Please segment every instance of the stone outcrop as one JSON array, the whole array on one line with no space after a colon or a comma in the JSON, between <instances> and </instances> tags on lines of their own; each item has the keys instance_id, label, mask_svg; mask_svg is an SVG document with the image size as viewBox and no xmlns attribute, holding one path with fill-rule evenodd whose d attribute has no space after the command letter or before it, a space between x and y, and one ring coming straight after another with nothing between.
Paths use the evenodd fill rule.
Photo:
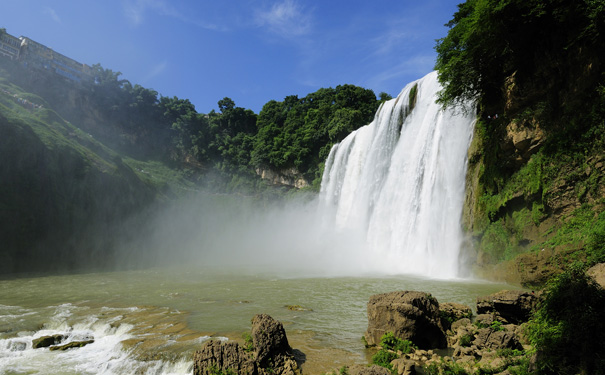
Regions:
<instances>
[{"instance_id":1,"label":"stone outcrop","mask_svg":"<svg viewBox=\"0 0 605 375\"><path fill-rule=\"evenodd\" d=\"M269 361L280 356L291 352L291 348L288 342L285 330L282 324L264 313L256 316L252 319L252 325L251 334L253 341L253 345L255 349L256 360L262 367L266 367Z\"/></svg>"},{"instance_id":2,"label":"stone outcrop","mask_svg":"<svg viewBox=\"0 0 605 375\"><path fill-rule=\"evenodd\" d=\"M201 351L197 351L194 355L194 375L210 375L214 373L218 370L223 371L229 370L237 374L258 374L257 367L255 362L253 353L246 352L242 346L235 342L223 342L211 340L203 347Z\"/></svg>"},{"instance_id":3,"label":"stone outcrop","mask_svg":"<svg viewBox=\"0 0 605 375\"><path fill-rule=\"evenodd\" d=\"M451 325L455 322L459 320L464 318L468 319L472 317L472 311L470 307L459 303L445 302L447 303L440 303L439 308L442 326L445 330L450 329Z\"/></svg>"},{"instance_id":4,"label":"stone outcrop","mask_svg":"<svg viewBox=\"0 0 605 375\"><path fill-rule=\"evenodd\" d=\"M91 339L89 340L79 341L75 341L69 342L63 345L57 345L49 347L50 352L51 351L63 351L74 348L79 348L85 346L94 342L94 341L95 340Z\"/></svg>"},{"instance_id":5,"label":"stone outcrop","mask_svg":"<svg viewBox=\"0 0 605 375\"><path fill-rule=\"evenodd\" d=\"M256 168L256 173L264 180L268 181L270 184L278 186L286 186L293 187L299 189L310 186L309 182L294 168L291 168L279 171L275 171L271 169Z\"/></svg>"},{"instance_id":6,"label":"stone outcrop","mask_svg":"<svg viewBox=\"0 0 605 375\"><path fill-rule=\"evenodd\" d=\"M598 284L603 288L605 288L605 263L601 263L594 266L587 270L587 275L591 276L595 281Z\"/></svg>"},{"instance_id":7,"label":"stone outcrop","mask_svg":"<svg viewBox=\"0 0 605 375\"><path fill-rule=\"evenodd\" d=\"M65 339L65 336L60 334L56 334L56 335L47 336L43 336L32 340L32 348L37 349L35 348L40 348L49 347L53 345L57 345L58 344Z\"/></svg>"},{"instance_id":8,"label":"stone outcrop","mask_svg":"<svg viewBox=\"0 0 605 375\"><path fill-rule=\"evenodd\" d=\"M219 372L247 375L299 375L301 371L294 357L282 324L266 314L255 315L252 321L252 329L251 333L253 346L251 350L247 350L237 342L222 342L212 340L206 343L202 349L194 353L194 375L210 375Z\"/></svg>"},{"instance_id":9,"label":"stone outcrop","mask_svg":"<svg viewBox=\"0 0 605 375\"><path fill-rule=\"evenodd\" d=\"M446 338L441 325L439 313L439 304L436 299L427 293L414 291L400 291L371 296L367 306L368 318L368 327L365 337L368 345L378 345L383 335L388 332L392 332L395 337L405 340L410 340L421 349L444 348L447 344Z\"/></svg>"},{"instance_id":10,"label":"stone outcrop","mask_svg":"<svg viewBox=\"0 0 605 375\"><path fill-rule=\"evenodd\" d=\"M505 290L486 296L477 298L477 314L493 314L500 322L507 323L519 324L528 321L532 313L536 306L538 299L533 293L517 290L511 291Z\"/></svg>"}]
</instances>

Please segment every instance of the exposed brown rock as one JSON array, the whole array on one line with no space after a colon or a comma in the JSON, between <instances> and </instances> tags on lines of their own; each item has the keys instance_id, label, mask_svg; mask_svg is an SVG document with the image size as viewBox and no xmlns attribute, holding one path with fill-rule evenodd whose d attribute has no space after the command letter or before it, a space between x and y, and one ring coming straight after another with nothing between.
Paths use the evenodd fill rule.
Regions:
<instances>
[{"instance_id":1,"label":"exposed brown rock","mask_svg":"<svg viewBox=\"0 0 605 375\"><path fill-rule=\"evenodd\" d=\"M444 303L440 303L439 306L441 321L441 323L444 329L450 329L452 323L464 318L469 318L472 316L472 312L471 308L465 305L457 303L449 302Z\"/></svg>"},{"instance_id":2,"label":"exposed brown rock","mask_svg":"<svg viewBox=\"0 0 605 375\"><path fill-rule=\"evenodd\" d=\"M600 263L588 269L586 273L594 279L601 287L605 288L605 263Z\"/></svg>"},{"instance_id":3,"label":"exposed brown rock","mask_svg":"<svg viewBox=\"0 0 605 375\"><path fill-rule=\"evenodd\" d=\"M399 291L371 296L367 306L368 318L368 327L365 337L369 345L378 345L382 336L387 332L391 332L398 338L411 341L421 349L444 348L447 344L446 338L441 326L439 314L439 304L436 299L427 293L412 291Z\"/></svg>"},{"instance_id":4,"label":"exposed brown rock","mask_svg":"<svg viewBox=\"0 0 605 375\"><path fill-rule=\"evenodd\" d=\"M247 375L297 375L301 372L290 347L282 324L268 315L264 314L258 314L252 320L252 328L251 333L253 345L252 351L245 350L238 342L222 342L211 340L200 350L194 353L194 375L210 375L219 372L226 372L230 371L236 374Z\"/></svg>"},{"instance_id":5,"label":"exposed brown rock","mask_svg":"<svg viewBox=\"0 0 605 375\"><path fill-rule=\"evenodd\" d=\"M505 290L486 296L477 298L477 314L495 314L496 317L503 322L517 324L528 321L537 303L537 298L533 293L517 290L511 291Z\"/></svg>"},{"instance_id":6,"label":"exposed brown rock","mask_svg":"<svg viewBox=\"0 0 605 375\"><path fill-rule=\"evenodd\" d=\"M85 346L94 342L93 338L90 340L78 341L74 341L61 345L52 346L48 349L51 351L55 351L59 350L64 351L73 348L79 348Z\"/></svg>"},{"instance_id":7,"label":"exposed brown rock","mask_svg":"<svg viewBox=\"0 0 605 375\"><path fill-rule=\"evenodd\" d=\"M262 367L266 366L268 361L273 358L282 354L288 354L292 351L288 342L285 331L282 324L268 315L264 314L260 314L253 317L251 333L253 339L253 343L256 356L256 360Z\"/></svg>"}]
</instances>

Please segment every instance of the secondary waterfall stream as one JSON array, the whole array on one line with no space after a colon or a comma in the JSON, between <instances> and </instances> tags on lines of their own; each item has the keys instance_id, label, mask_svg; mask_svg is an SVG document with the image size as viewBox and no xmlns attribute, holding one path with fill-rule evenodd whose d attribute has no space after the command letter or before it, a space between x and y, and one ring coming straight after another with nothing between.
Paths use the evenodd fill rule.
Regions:
<instances>
[{"instance_id":1,"label":"secondary waterfall stream","mask_svg":"<svg viewBox=\"0 0 605 375\"><path fill-rule=\"evenodd\" d=\"M330 211L337 228L361 231L366 235L367 253L363 258L368 270L395 273L412 273L441 278L456 278L458 270L458 256L463 237L460 221L464 196L466 164L466 154L471 140L474 123L474 112L470 106L464 110L457 108L443 109L435 102L440 88L435 71L419 80L408 84L396 98L384 103L378 111L373 122L353 132L331 150L325 166L320 194L321 206Z\"/></svg>"}]
</instances>

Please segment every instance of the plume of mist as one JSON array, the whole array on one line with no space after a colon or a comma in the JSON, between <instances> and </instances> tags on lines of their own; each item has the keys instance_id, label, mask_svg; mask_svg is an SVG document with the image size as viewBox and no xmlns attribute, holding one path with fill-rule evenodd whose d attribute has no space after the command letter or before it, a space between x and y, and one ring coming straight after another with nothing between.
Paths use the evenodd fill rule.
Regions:
<instances>
[{"instance_id":1,"label":"plume of mist","mask_svg":"<svg viewBox=\"0 0 605 375\"><path fill-rule=\"evenodd\" d=\"M365 242L363 230L337 231L329 224L328 215L319 208L316 199L290 200L271 203L261 202L245 197L198 193L166 206L147 212L145 224L132 226L134 232L125 234L118 252L120 266L125 267L178 265L220 272L244 272L274 274L285 276L331 276L350 275L369 271L363 258Z\"/></svg>"}]
</instances>

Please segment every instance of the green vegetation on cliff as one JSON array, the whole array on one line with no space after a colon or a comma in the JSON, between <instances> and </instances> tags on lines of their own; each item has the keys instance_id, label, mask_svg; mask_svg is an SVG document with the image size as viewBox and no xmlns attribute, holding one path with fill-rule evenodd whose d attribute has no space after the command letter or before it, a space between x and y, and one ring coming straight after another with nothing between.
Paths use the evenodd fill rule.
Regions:
<instances>
[{"instance_id":1,"label":"green vegetation on cliff","mask_svg":"<svg viewBox=\"0 0 605 375\"><path fill-rule=\"evenodd\" d=\"M478 264L484 266L514 259L513 266L506 271L510 280L533 284L545 282L548 276L560 271L572 259L604 260L603 240L605 223L605 154L605 68L601 57L605 55L605 4L600 1L585 0L572 2L530 0L469 0L462 4L448 25L450 29L448 35L437 43L439 79L444 86L440 99L446 106L470 99L477 101L479 118L469 156L468 192L465 225L479 243Z\"/></svg>"},{"instance_id":2,"label":"green vegetation on cliff","mask_svg":"<svg viewBox=\"0 0 605 375\"><path fill-rule=\"evenodd\" d=\"M321 166L332 144L339 141L351 131L370 122L380 102L390 98L383 92L379 101L373 91L350 85L318 90L301 99L291 95L282 102L269 101L259 115L238 106L229 97L218 100L218 110L206 114L198 113L190 100L160 96L158 92L122 79L121 73L93 65L94 80L76 83L45 69L32 68L0 56L0 155L3 161L0 170L0 273L34 271L49 269L73 270L114 267L125 250L119 248L120 242L144 230L150 220L149 213L168 201L196 190L224 193L237 193L267 198L283 194L260 178L259 173L268 170L279 173L285 170L309 182L320 179Z\"/></svg>"}]
</instances>

